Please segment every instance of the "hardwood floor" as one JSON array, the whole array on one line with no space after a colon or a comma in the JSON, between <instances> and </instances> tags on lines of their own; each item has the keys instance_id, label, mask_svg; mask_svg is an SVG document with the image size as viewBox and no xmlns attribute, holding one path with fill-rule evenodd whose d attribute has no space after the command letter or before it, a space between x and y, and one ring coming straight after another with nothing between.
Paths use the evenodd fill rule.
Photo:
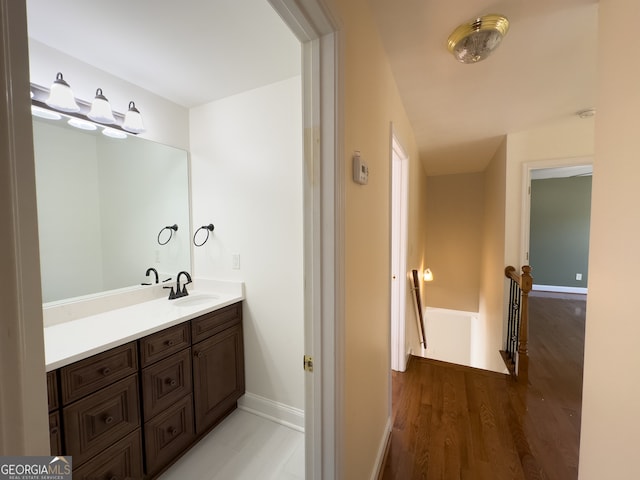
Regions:
<instances>
[{"instance_id":1,"label":"hardwood floor","mask_svg":"<svg viewBox=\"0 0 640 480\"><path fill-rule=\"evenodd\" d=\"M577 479L580 429L584 338L585 300L583 296L560 296L533 294L530 298L530 327L529 346L530 368L528 385L518 384L506 375L412 356L406 373L393 372L393 407L394 423L389 450L382 476L383 480L435 479L504 480L536 479L565 480Z\"/></svg>"}]
</instances>

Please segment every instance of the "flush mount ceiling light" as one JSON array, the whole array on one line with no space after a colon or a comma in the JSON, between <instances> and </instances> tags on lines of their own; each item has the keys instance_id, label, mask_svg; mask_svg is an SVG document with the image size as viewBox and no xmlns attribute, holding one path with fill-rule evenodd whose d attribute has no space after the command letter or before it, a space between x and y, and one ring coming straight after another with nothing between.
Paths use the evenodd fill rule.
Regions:
<instances>
[{"instance_id":1,"label":"flush mount ceiling light","mask_svg":"<svg viewBox=\"0 0 640 480\"><path fill-rule=\"evenodd\" d=\"M139 111L135 106L135 104L132 100L129 104L128 110L125 115L124 120L122 127L125 130L132 133L141 133L145 131L144 125L142 119L142 117Z\"/></svg>"},{"instance_id":2,"label":"flush mount ceiling light","mask_svg":"<svg viewBox=\"0 0 640 480\"><path fill-rule=\"evenodd\" d=\"M110 105L107 99L103 94L102 89L98 88L96 91L96 95L92 103L90 111L87 115L90 119L99 123L108 124L112 124L116 122Z\"/></svg>"},{"instance_id":3,"label":"flush mount ceiling light","mask_svg":"<svg viewBox=\"0 0 640 480\"><path fill-rule=\"evenodd\" d=\"M55 80L51 87L49 96L45 103L54 109L65 112L76 112L80 111L80 108L76 101L72 91L68 83L64 79L62 73L58 72Z\"/></svg>"},{"instance_id":4,"label":"flush mount ceiling light","mask_svg":"<svg viewBox=\"0 0 640 480\"><path fill-rule=\"evenodd\" d=\"M509 28L509 22L507 18L503 16L495 14L489 14L477 18L471 22L458 26L451 34L448 39L448 49L459 62L467 64L476 63L485 59L496 49L507 32Z\"/></svg>"}]
</instances>

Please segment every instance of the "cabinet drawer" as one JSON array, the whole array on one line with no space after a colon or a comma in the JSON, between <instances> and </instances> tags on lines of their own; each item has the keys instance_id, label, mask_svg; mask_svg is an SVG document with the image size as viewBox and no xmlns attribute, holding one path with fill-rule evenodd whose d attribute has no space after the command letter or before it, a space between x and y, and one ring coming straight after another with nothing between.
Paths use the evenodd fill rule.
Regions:
<instances>
[{"instance_id":1,"label":"cabinet drawer","mask_svg":"<svg viewBox=\"0 0 640 480\"><path fill-rule=\"evenodd\" d=\"M96 391L112 383L136 372L138 367L137 363L136 342L131 343L115 348L60 369L61 379L62 400L64 405Z\"/></svg>"},{"instance_id":2,"label":"cabinet drawer","mask_svg":"<svg viewBox=\"0 0 640 480\"><path fill-rule=\"evenodd\" d=\"M144 367L164 358L189 346L191 342L190 335L190 322L184 322L184 323L157 333L146 337L140 340L140 346L141 366Z\"/></svg>"},{"instance_id":3,"label":"cabinet drawer","mask_svg":"<svg viewBox=\"0 0 640 480\"><path fill-rule=\"evenodd\" d=\"M138 480L143 478L142 458L141 435L139 428L80 467L73 469L73 480L124 480L134 479Z\"/></svg>"},{"instance_id":4,"label":"cabinet drawer","mask_svg":"<svg viewBox=\"0 0 640 480\"><path fill-rule=\"evenodd\" d=\"M236 303L192 320L192 339L193 343L198 342L214 335L232 326L237 323L241 322L242 318L242 303Z\"/></svg>"},{"instance_id":5,"label":"cabinet drawer","mask_svg":"<svg viewBox=\"0 0 640 480\"><path fill-rule=\"evenodd\" d=\"M59 405L58 398L58 388L56 371L47 372L46 380L47 378L48 407L50 411L57 409Z\"/></svg>"},{"instance_id":6,"label":"cabinet drawer","mask_svg":"<svg viewBox=\"0 0 640 480\"><path fill-rule=\"evenodd\" d=\"M142 370L142 383L143 413L145 421L147 421L192 391L191 349L188 348Z\"/></svg>"},{"instance_id":7,"label":"cabinet drawer","mask_svg":"<svg viewBox=\"0 0 640 480\"><path fill-rule=\"evenodd\" d=\"M147 473L152 474L158 471L171 462L187 447L192 443L195 437L192 394L176 403L170 408L161 413L145 425L145 448Z\"/></svg>"},{"instance_id":8,"label":"cabinet drawer","mask_svg":"<svg viewBox=\"0 0 640 480\"><path fill-rule=\"evenodd\" d=\"M64 423L66 454L73 456L74 464L79 465L137 428L140 424L138 386L138 375L133 375L76 402L63 409L63 419Z\"/></svg>"},{"instance_id":9,"label":"cabinet drawer","mask_svg":"<svg viewBox=\"0 0 640 480\"><path fill-rule=\"evenodd\" d=\"M51 455L57 456L62 454L61 430L60 417L60 413L57 411L50 414L49 417L50 444Z\"/></svg>"}]
</instances>

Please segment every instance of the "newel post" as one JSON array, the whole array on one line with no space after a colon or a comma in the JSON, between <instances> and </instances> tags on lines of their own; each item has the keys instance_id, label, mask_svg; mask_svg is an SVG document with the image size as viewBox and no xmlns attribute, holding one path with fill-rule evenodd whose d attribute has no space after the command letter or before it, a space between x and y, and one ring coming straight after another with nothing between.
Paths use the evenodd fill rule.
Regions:
<instances>
[{"instance_id":1,"label":"newel post","mask_svg":"<svg viewBox=\"0 0 640 480\"><path fill-rule=\"evenodd\" d=\"M522 267L522 272L520 286L522 295L521 302L521 320L519 336L518 353L518 377L526 382L528 378L528 366L529 362L528 355L528 332L529 334L528 317L529 312L528 303L528 297L529 293L532 289L533 281L531 274L531 267L527 265Z\"/></svg>"}]
</instances>

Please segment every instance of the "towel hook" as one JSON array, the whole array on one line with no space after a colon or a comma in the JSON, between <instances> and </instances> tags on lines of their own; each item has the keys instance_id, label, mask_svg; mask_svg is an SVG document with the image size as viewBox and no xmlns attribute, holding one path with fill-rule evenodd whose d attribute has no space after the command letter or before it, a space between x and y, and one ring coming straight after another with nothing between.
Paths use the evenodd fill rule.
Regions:
<instances>
[{"instance_id":1,"label":"towel hook","mask_svg":"<svg viewBox=\"0 0 640 480\"><path fill-rule=\"evenodd\" d=\"M194 234L193 241L194 245L197 247L203 246L208 240L211 231L212 233L214 229L214 225L210 223L209 225L204 225L198 228ZM201 243L197 243L196 238L197 234L202 230L206 230L206 235L205 239Z\"/></svg>"},{"instance_id":2,"label":"towel hook","mask_svg":"<svg viewBox=\"0 0 640 480\"><path fill-rule=\"evenodd\" d=\"M178 224L175 224L170 226L166 226L159 231L157 239L159 245L165 245L172 239L173 233L173 232L177 232L178 228ZM163 242L162 242L160 238L162 234L165 230L169 230L169 236L167 240Z\"/></svg>"}]
</instances>

